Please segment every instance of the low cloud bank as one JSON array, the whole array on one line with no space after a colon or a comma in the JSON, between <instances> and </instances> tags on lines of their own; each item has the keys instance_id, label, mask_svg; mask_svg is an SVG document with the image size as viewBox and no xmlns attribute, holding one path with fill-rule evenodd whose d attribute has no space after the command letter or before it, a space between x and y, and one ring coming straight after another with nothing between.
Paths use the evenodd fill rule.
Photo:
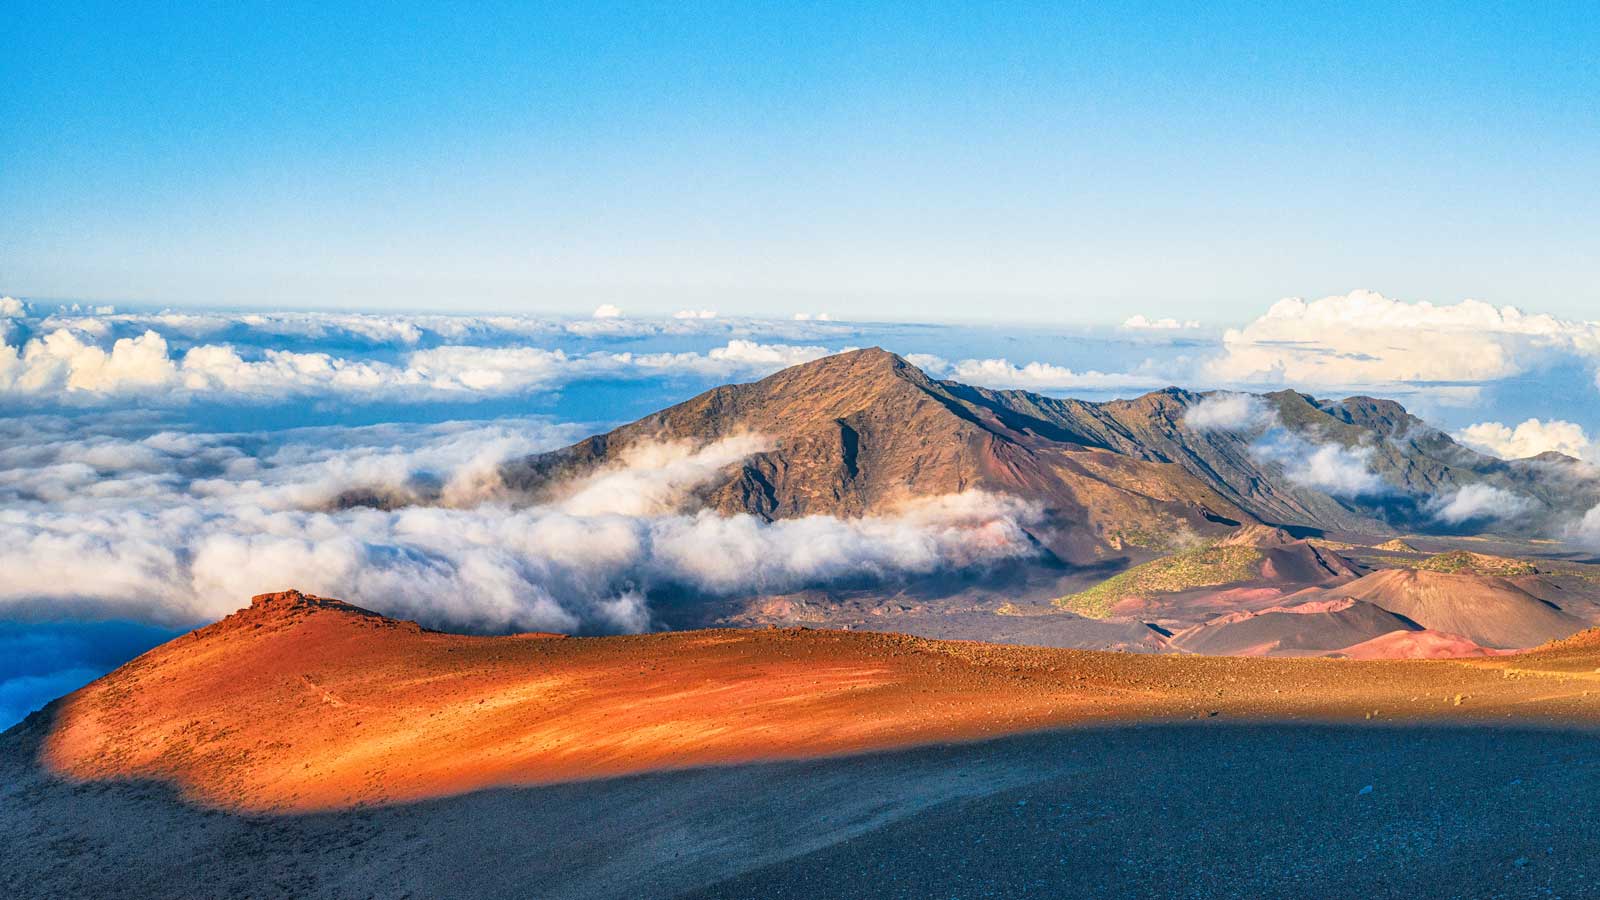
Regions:
<instances>
[{"instance_id":1,"label":"low cloud bank","mask_svg":"<svg viewBox=\"0 0 1600 900\"><path fill-rule=\"evenodd\" d=\"M1522 374L1561 356L1600 360L1600 322L1578 322L1469 299L1453 305L1398 301L1369 290L1311 301L1295 298L1281 300L1243 328L1227 330L1223 338L1223 353L1206 365L1206 374L1224 383L1317 386L1384 385L1407 382L1486 382Z\"/></svg>"},{"instance_id":2,"label":"low cloud bank","mask_svg":"<svg viewBox=\"0 0 1600 900\"><path fill-rule=\"evenodd\" d=\"M889 515L847 520L819 517L777 522L696 512L685 501L706 477L764 445L759 437L738 438L694 450L674 445L641 449L624 464L595 473L554 504L517 508L498 492L498 460L569 441L570 432L536 420L359 429L312 429L269 435L209 435L171 432L121 437L82 434L72 422L14 420L0 457L0 568L11 574L0 586L0 616L43 618L119 618L181 626L226 615L257 592L294 586L439 626L485 630L640 631L655 624L648 598L662 588L718 596L797 589L846 579L894 578L993 563L1037 552L1025 530L1038 511L1019 499L974 493L915 501ZM436 497L434 505L339 508L339 499L352 494Z\"/></svg>"},{"instance_id":3,"label":"low cloud bank","mask_svg":"<svg viewBox=\"0 0 1600 900\"><path fill-rule=\"evenodd\" d=\"M849 337L855 327L825 319L776 320L718 316L710 310L685 310L669 318L641 318L618 315L575 319L514 314L480 315L394 313L169 311L153 313L117 312L108 306L86 310L73 305L37 318L29 304L14 298L0 298L0 319L35 319L28 324L37 335L63 328L96 338L137 335L151 329L172 339L252 343L256 339L286 338L359 347L405 347L469 344L492 346L560 338L614 338L685 337L811 341Z\"/></svg>"},{"instance_id":4,"label":"low cloud bank","mask_svg":"<svg viewBox=\"0 0 1600 900\"><path fill-rule=\"evenodd\" d=\"M1469 484L1451 493L1434 496L1427 505L1427 509L1436 520L1451 525L1458 525L1476 521L1509 521L1529 513L1537 507L1531 498L1510 490L1484 484Z\"/></svg>"},{"instance_id":5,"label":"low cloud bank","mask_svg":"<svg viewBox=\"0 0 1600 900\"><path fill-rule=\"evenodd\" d=\"M1188 320L1180 321L1174 318L1152 318L1142 314L1136 314L1123 321L1122 328L1132 330L1166 330L1197 329L1201 327L1201 322L1194 320Z\"/></svg>"},{"instance_id":6,"label":"low cloud bank","mask_svg":"<svg viewBox=\"0 0 1600 900\"><path fill-rule=\"evenodd\" d=\"M953 380L967 384L1004 390L1018 389L1040 392L1081 389L1086 390L1110 390L1126 388L1149 389L1164 386L1165 382L1160 378L1145 374L1127 373L1108 373L1094 370L1078 371L1048 363L1031 362L1018 366L1003 358L967 359L954 362L935 355L910 354L907 360L935 378Z\"/></svg>"},{"instance_id":7,"label":"low cloud bank","mask_svg":"<svg viewBox=\"0 0 1600 900\"><path fill-rule=\"evenodd\" d=\"M668 377L678 375L723 379L760 375L827 355L833 350L815 345L765 344L739 338L705 352L647 353L599 351L577 354L526 346L502 347L451 345L411 351L398 363L268 348L248 357L232 344L199 344L179 352L156 330L117 339L106 347L77 331L61 327L17 345L0 343L0 397L69 403L131 398L160 403L181 403L193 397L215 395L268 400L310 396L413 402L468 400L554 388L580 379Z\"/></svg>"}]
</instances>

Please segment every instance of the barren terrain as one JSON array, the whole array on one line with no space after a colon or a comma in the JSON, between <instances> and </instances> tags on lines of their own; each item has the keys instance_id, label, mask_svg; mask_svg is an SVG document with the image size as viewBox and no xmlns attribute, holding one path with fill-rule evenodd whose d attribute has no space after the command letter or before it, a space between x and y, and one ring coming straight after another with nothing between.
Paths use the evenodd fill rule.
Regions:
<instances>
[{"instance_id":1,"label":"barren terrain","mask_svg":"<svg viewBox=\"0 0 1600 900\"><path fill-rule=\"evenodd\" d=\"M933 641L892 635L800 630L708 631L619 638L469 637L431 632L340 604L290 593L259 597L252 608L157 649L29 719L0 739L0 839L11 857L1 884L8 896L196 896L212 892L256 896L430 896L462 890L489 896L662 896L697 890L723 896L950 895L992 857L998 894L1023 895L1031 883L1095 896L1162 896L1164 855L1209 862L1190 874L1195 896L1292 895L1292 890L1378 884L1359 857L1381 860L1392 829L1413 829L1403 850L1489 871L1588 879L1595 858L1585 812L1600 744L1600 639L1593 631L1530 653L1463 660L1368 661L1147 656ZM1243 864L1302 829L1324 835L1300 857L1305 882ZM1453 845L1441 828L1501 837ZM1269 842L1258 842L1264 814L1287 823ZM1330 827L1352 815L1371 818L1356 835ZM1387 871L1394 885L1412 883L1426 868ZM1461 896L1459 880L1418 896ZM1511 792L1512 777L1537 783Z\"/></svg>"}]
</instances>

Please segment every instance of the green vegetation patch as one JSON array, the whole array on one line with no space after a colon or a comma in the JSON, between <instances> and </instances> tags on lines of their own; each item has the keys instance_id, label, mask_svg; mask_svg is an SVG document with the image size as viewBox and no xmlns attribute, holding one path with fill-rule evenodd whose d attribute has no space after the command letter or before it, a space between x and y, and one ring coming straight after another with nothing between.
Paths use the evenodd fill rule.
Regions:
<instances>
[{"instance_id":1,"label":"green vegetation patch","mask_svg":"<svg viewBox=\"0 0 1600 900\"><path fill-rule=\"evenodd\" d=\"M1171 551L1177 549L1177 541L1183 532L1178 523L1172 523L1169 527L1144 529L1140 528L1121 528L1111 533L1109 543L1113 549L1120 550L1130 547L1158 551Z\"/></svg>"},{"instance_id":2,"label":"green vegetation patch","mask_svg":"<svg viewBox=\"0 0 1600 900\"><path fill-rule=\"evenodd\" d=\"M1133 567L1081 592L1057 598L1054 604L1084 616L1098 618L1109 616L1115 603L1128 598L1146 599L1151 596L1246 580L1259 576L1263 555L1258 548L1246 546L1207 546L1177 553Z\"/></svg>"},{"instance_id":3,"label":"green vegetation patch","mask_svg":"<svg viewBox=\"0 0 1600 900\"><path fill-rule=\"evenodd\" d=\"M1417 569L1453 574L1478 574L1504 577L1537 574L1539 570L1532 564L1519 559L1481 554L1463 550L1457 550L1435 555L1419 563Z\"/></svg>"},{"instance_id":4,"label":"green vegetation patch","mask_svg":"<svg viewBox=\"0 0 1600 900\"><path fill-rule=\"evenodd\" d=\"M1380 544L1372 548L1376 550L1400 553L1416 553L1420 552L1416 548L1400 538L1396 538Z\"/></svg>"}]
</instances>

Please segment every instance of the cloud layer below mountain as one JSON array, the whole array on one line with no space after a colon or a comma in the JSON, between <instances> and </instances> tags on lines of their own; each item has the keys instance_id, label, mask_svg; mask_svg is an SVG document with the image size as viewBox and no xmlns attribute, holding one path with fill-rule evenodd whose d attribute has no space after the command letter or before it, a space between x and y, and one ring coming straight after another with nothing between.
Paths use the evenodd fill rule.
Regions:
<instances>
[{"instance_id":1,"label":"cloud layer below mountain","mask_svg":"<svg viewBox=\"0 0 1600 900\"><path fill-rule=\"evenodd\" d=\"M565 442L573 430L534 420L223 435L173 432L119 436L88 432L71 420L31 417L8 421L0 469L0 568L11 574L0 586L0 617L129 619L169 625L193 624L225 614L263 590L293 586L441 626L486 630L640 631L654 624L648 598L658 589L686 589L713 595L789 590L847 579L899 577L985 564L1035 553L1024 528L1037 514L1025 501L975 493L917 500L893 515L851 520L816 517L775 523L692 511L683 501L705 477L764 445L756 435L696 448L668 445L641 450L623 465L595 474L550 506L516 506L499 491L498 464L509 457ZM351 496L382 499L384 508L341 508Z\"/></svg>"}]
</instances>

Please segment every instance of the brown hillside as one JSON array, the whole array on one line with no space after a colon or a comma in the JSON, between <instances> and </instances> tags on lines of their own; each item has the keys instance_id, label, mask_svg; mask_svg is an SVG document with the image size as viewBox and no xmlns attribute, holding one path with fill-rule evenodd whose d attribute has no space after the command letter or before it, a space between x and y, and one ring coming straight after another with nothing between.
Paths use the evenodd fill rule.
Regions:
<instances>
[{"instance_id":1,"label":"brown hillside","mask_svg":"<svg viewBox=\"0 0 1600 900\"><path fill-rule=\"evenodd\" d=\"M1364 600L1405 617L1427 629L1461 635L1488 648L1527 648L1569 636L1585 627L1582 621L1545 602L1505 579L1491 576L1401 569L1382 570L1330 590L1325 594Z\"/></svg>"}]
</instances>

